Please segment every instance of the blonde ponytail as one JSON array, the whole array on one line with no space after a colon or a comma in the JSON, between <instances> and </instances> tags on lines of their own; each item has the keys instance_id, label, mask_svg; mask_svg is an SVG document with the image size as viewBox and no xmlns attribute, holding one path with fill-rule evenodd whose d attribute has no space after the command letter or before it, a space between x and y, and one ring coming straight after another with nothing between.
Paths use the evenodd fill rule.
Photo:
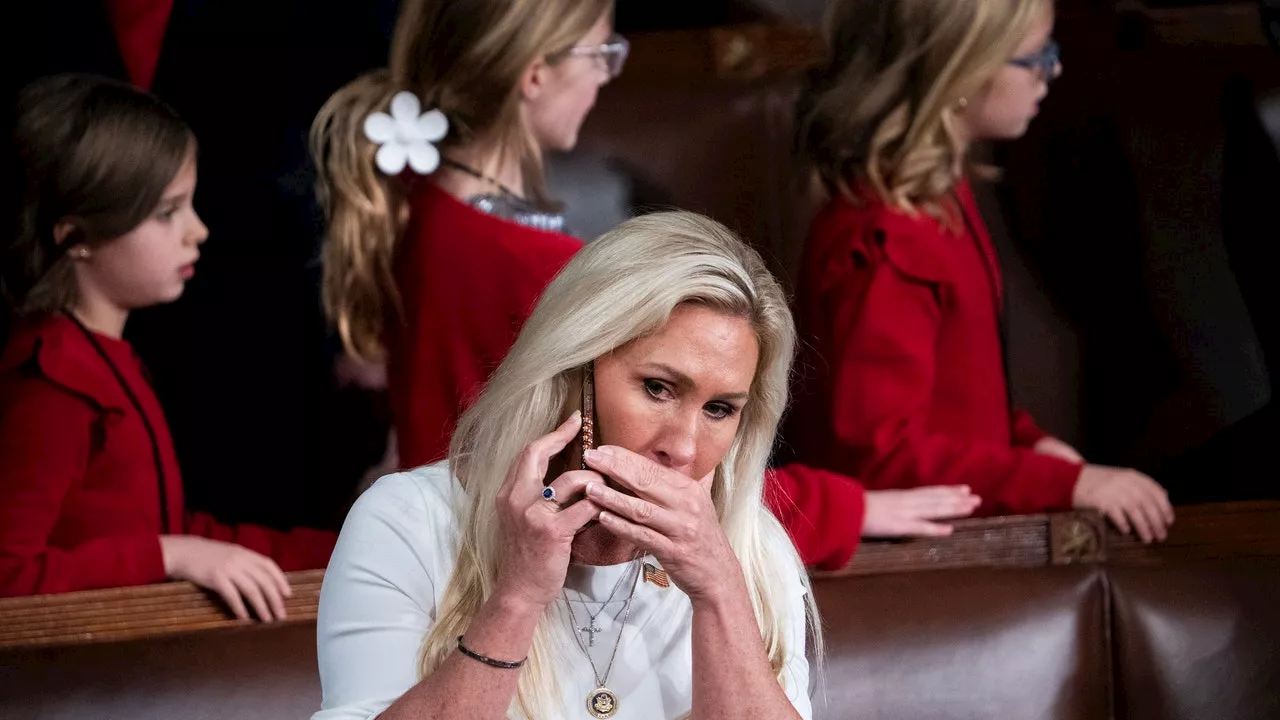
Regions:
<instances>
[{"instance_id":1,"label":"blonde ponytail","mask_svg":"<svg viewBox=\"0 0 1280 720\"><path fill-rule=\"evenodd\" d=\"M317 191L328 224L322 251L323 269L322 298L326 313L336 325L346 351L367 361L381 357L383 330L387 315L399 311L399 298L393 269L397 246L407 212L404 182L379 172L373 159L378 147L364 135L363 122L374 111L385 111L397 90L388 71L382 70L357 78L334 94L322 107L311 129L310 144L318 169Z\"/></svg>"},{"instance_id":2,"label":"blonde ponytail","mask_svg":"<svg viewBox=\"0 0 1280 720\"><path fill-rule=\"evenodd\" d=\"M398 245L409 216L405 181L381 174L375 165L376 145L364 136L364 121L372 112L386 112L396 92L407 91L417 95L424 110L440 110L448 119L449 133L437 146L440 152L477 143L490 143L521 160L527 194L545 201L540 151L523 121L519 106L521 76L533 62L573 47L612 6L611 0L401 0L388 68L360 77L334 94L320 111L311 129L311 145L318 171L318 192L328 223L323 250L323 303L330 320L335 323L347 352L367 360L383 356L384 326L402 310L393 267Z\"/></svg>"}]
</instances>

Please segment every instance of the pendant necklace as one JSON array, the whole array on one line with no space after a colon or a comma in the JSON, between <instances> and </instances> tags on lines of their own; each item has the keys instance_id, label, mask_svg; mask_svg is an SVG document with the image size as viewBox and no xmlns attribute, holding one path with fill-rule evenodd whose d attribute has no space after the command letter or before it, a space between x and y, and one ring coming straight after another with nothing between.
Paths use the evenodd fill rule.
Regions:
<instances>
[{"instance_id":1,"label":"pendant necklace","mask_svg":"<svg viewBox=\"0 0 1280 720\"><path fill-rule=\"evenodd\" d=\"M598 720L606 720L613 717L618 712L619 702L618 696L606 686L622 639L622 634L629 617L641 573L639 567L637 567L619 626L619 634L603 676L599 672L586 646L576 631L574 635L575 641L586 656L591 666L597 687L589 693L586 700L586 707L589 715ZM565 595L566 603L572 619L573 610Z\"/></svg>"},{"instance_id":2,"label":"pendant necklace","mask_svg":"<svg viewBox=\"0 0 1280 720\"><path fill-rule=\"evenodd\" d=\"M613 601L615 596L620 588L625 585L626 572L624 572L619 578L608 597L597 611L593 614L586 610L589 617L588 624L576 628L576 632L588 634L588 647L594 647L596 634L602 632L601 628L596 626L596 620ZM570 606L571 619L575 620L569 598L562 590L566 604ZM587 600L579 600L584 607L584 611L587 604ZM639 558L632 560L633 564Z\"/></svg>"}]
</instances>

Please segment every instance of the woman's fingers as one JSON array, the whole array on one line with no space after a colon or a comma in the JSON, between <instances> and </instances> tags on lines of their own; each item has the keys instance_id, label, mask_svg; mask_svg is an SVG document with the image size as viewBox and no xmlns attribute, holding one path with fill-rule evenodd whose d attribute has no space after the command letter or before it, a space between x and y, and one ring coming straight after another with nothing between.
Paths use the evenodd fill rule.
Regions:
<instances>
[{"instance_id":1,"label":"woman's fingers","mask_svg":"<svg viewBox=\"0 0 1280 720\"><path fill-rule=\"evenodd\" d=\"M592 483L587 486L586 491L588 497L603 508L636 524L651 528L668 538L676 533L677 527L670 511L642 498L625 495L609 487L603 483Z\"/></svg>"},{"instance_id":2,"label":"woman's fingers","mask_svg":"<svg viewBox=\"0 0 1280 720\"><path fill-rule=\"evenodd\" d=\"M603 482L603 477L597 472L586 470L573 470L562 474L548 485L555 490L555 504L545 502L541 495L541 490L534 498L551 511L557 510L556 505L562 509L574 504L583 498L585 487L592 482Z\"/></svg>"},{"instance_id":3,"label":"woman's fingers","mask_svg":"<svg viewBox=\"0 0 1280 720\"><path fill-rule=\"evenodd\" d=\"M599 514L599 522L617 536L632 543L657 557L660 561L664 561L671 556L671 541L666 537L651 528L633 522L604 509Z\"/></svg>"},{"instance_id":4,"label":"woman's fingers","mask_svg":"<svg viewBox=\"0 0 1280 720\"><path fill-rule=\"evenodd\" d=\"M542 491L543 483L551 458L565 448L576 436L581 426L581 411L575 411L568 419L550 433L539 438L526 446L517 459L513 469L513 476L508 479L508 487L503 489L510 494L514 494L515 498L530 497Z\"/></svg>"},{"instance_id":5,"label":"woman's fingers","mask_svg":"<svg viewBox=\"0 0 1280 720\"><path fill-rule=\"evenodd\" d=\"M554 521L559 528L566 533L575 534L589 523L597 519L603 508L590 499L584 499L567 506L556 513Z\"/></svg>"},{"instance_id":6,"label":"woman's fingers","mask_svg":"<svg viewBox=\"0 0 1280 720\"><path fill-rule=\"evenodd\" d=\"M685 486L697 483L689 478L626 449L614 446L603 446L585 452L584 459L591 468L612 479L643 498L656 501L659 505L670 507L675 497Z\"/></svg>"}]
</instances>

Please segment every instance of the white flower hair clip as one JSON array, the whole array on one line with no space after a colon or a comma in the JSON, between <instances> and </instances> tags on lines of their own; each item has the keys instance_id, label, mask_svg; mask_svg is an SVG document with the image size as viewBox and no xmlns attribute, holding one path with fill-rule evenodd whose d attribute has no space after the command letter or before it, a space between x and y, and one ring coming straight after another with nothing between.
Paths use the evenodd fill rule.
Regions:
<instances>
[{"instance_id":1,"label":"white flower hair clip","mask_svg":"<svg viewBox=\"0 0 1280 720\"><path fill-rule=\"evenodd\" d=\"M433 144L444 138L448 130L448 120L438 108L420 114L421 106L419 98L411 92L401 91L392 98L389 115L381 112L374 112L367 117L364 123L364 135L372 142L380 146L375 157L377 167L386 175L393 176L400 174L408 164L417 174L425 175L434 172L440 164L440 153Z\"/></svg>"}]
</instances>

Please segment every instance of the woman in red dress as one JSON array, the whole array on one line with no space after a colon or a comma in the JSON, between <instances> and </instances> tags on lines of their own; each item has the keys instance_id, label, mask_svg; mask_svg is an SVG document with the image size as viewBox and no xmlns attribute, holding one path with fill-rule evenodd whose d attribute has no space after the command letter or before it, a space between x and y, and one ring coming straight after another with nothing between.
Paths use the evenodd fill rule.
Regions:
<instances>
[{"instance_id":1,"label":"woman in red dress","mask_svg":"<svg viewBox=\"0 0 1280 720\"><path fill-rule=\"evenodd\" d=\"M168 426L137 355L121 337L131 310L177 300L191 276L207 231L191 205L196 183L195 141L188 127L167 107L146 94L113 81L66 74L35 82L21 94L10 154L19 183L4 252L2 293L10 326L0 364L0 596L52 593L186 579L219 593L239 618L248 616L245 601L263 621L282 617L289 586L281 571L324 567L336 538L332 533L300 529L289 534L254 526L225 527L206 515L185 512L181 479Z\"/></svg>"},{"instance_id":2,"label":"woman in red dress","mask_svg":"<svg viewBox=\"0 0 1280 720\"><path fill-rule=\"evenodd\" d=\"M831 199L813 223L803 256L796 307L803 344L810 349L787 437L803 462L855 476L875 490L935 484L966 484L982 497L986 513L1026 513L1082 507L1100 508L1124 531L1135 530L1144 541L1163 538L1174 514L1162 487L1136 471L1087 464L1072 447L1040 430L1026 413L1011 408L1004 362L1003 287L996 253L973 198L970 147L973 142L1022 136L1061 67L1052 34L1054 14L1051 0L841 0L835 8L830 58L800 108L800 142Z\"/></svg>"}]
</instances>

